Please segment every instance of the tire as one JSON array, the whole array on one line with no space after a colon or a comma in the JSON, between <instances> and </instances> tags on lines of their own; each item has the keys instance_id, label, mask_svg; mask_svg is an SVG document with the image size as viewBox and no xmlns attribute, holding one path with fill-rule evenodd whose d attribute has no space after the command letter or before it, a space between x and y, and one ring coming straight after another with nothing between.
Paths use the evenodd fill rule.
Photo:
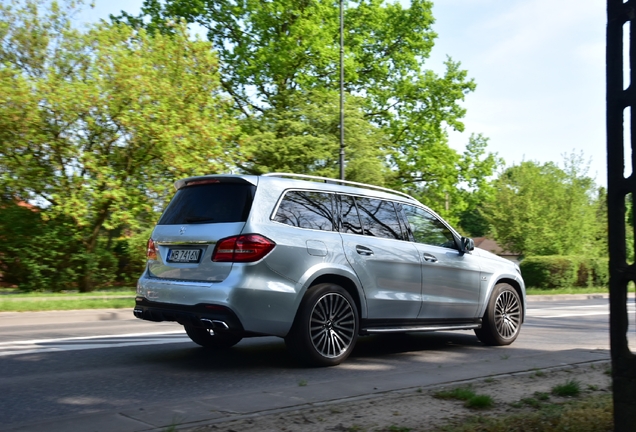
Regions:
<instances>
[{"instance_id":1,"label":"tire","mask_svg":"<svg viewBox=\"0 0 636 432\"><path fill-rule=\"evenodd\" d=\"M234 334L220 333L214 333L207 329L203 328L195 327L188 325L184 325L185 331L192 341L204 347L208 348L223 349L232 347L242 340L242 337Z\"/></svg>"},{"instance_id":2,"label":"tire","mask_svg":"<svg viewBox=\"0 0 636 432\"><path fill-rule=\"evenodd\" d=\"M495 286L482 321L482 329L475 329L475 334L484 344L494 346L502 346L511 344L518 337L523 318L522 313L522 304L519 296L516 290L510 285L506 283L500 283Z\"/></svg>"},{"instance_id":3,"label":"tire","mask_svg":"<svg viewBox=\"0 0 636 432\"><path fill-rule=\"evenodd\" d=\"M359 318L356 305L349 293L339 285L325 283L310 287L302 301L292 328L285 341L289 351L303 363L312 366L331 366L338 365L348 357L353 349L357 340L359 328Z\"/></svg>"}]
</instances>

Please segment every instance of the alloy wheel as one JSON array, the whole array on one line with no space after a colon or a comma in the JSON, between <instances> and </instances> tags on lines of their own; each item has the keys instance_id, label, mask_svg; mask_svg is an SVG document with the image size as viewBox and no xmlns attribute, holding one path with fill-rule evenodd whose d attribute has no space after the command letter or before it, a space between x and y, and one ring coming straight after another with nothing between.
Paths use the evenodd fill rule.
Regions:
<instances>
[{"instance_id":1,"label":"alloy wheel","mask_svg":"<svg viewBox=\"0 0 636 432\"><path fill-rule=\"evenodd\" d=\"M315 304L311 314L310 323L310 333L311 341L314 347L319 354L328 358L335 358L343 354L351 344L356 333L356 322L353 307L345 297L337 293L330 293L321 297Z\"/></svg>"},{"instance_id":2,"label":"alloy wheel","mask_svg":"<svg viewBox=\"0 0 636 432\"><path fill-rule=\"evenodd\" d=\"M505 339L509 339L515 336L519 329L521 318L521 312L519 300L516 294L508 290L501 292L496 301L495 308L495 327L500 336Z\"/></svg>"}]
</instances>

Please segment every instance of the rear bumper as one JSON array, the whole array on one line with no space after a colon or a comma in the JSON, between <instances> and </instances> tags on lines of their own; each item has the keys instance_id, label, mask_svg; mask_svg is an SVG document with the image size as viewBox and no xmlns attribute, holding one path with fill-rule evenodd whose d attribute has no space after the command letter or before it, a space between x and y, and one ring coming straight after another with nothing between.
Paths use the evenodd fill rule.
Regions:
<instances>
[{"instance_id":1,"label":"rear bumper","mask_svg":"<svg viewBox=\"0 0 636 432\"><path fill-rule=\"evenodd\" d=\"M234 264L232 271L223 282L214 282L164 279L153 277L146 271L139 280L137 286L138 308L137 317L152 321L176 321L182 323L191 323L194 318L194 325L201 326L201 318L217 320L227 318L230 329L235 327L232 323L246 334L279 336L284 338L292 326L301 297L294 284L268 269L266 265L250 266ZM228 310L219 319L218 314Z\"/></svg>"},{"instance_id":2,"label":"rear bumper","mask_svg":"<svg viewBox=\"0 0 636 432\"><path fill-rule=\"evenodd\" d=\"M222 331L236 333L244 333L244 328L240 321L234 312L228 308L224 306L209 304L198 304L193 306L154 302L142 297L137 296L134 311L135 318L156 322L168 321L177 322L182 325L190 325L195 327L211 329L215 331Z\"/></svg>"}]
</instances>

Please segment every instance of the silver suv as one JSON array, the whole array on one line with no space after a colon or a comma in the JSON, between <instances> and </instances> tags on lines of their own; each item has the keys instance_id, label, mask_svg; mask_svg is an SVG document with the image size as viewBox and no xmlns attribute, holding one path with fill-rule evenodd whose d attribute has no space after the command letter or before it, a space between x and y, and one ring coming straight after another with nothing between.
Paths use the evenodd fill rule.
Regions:
<instances>
[{"instance_id":1,"label":"silver suv","mask_svg":"<svg viewBox=\"0 0 636 432\"><path fill-rule=\"evenodd\" d=\"M370 185L294 174L269 174L261 176L235 175L214 175L186 178L175 183L177 192L161 217L148 242L146 270L138 282L134 316L148 321L178 321L193 341L207 348L230 348L245 337L266 335L283 336L290 352L307 364L325 366L338 364L350 355L360 334L473 329L480 340L487 345L510 345L517 337L525 315L525 287L518 265L475 247L472 240L461 236L434 212L406 194Z\"/></svg>"}]
</instances>

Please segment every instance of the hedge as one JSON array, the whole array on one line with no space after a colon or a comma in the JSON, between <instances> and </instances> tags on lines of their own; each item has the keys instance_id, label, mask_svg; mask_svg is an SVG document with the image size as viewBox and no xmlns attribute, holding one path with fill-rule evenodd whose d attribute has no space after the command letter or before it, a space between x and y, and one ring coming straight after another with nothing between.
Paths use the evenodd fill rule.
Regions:
<instances>
[{"instance_id":1,"label":"hedge","mask_svg":"<svg viewBox=\"0 0 636 432\"><path fill-rule=\"evenodd\" d=\"M544 289L571 287L607 286L609 282L608 258L591 258L575 256L537 256L525 258L520 264L522 273L526 286L535 288Z\"/></svg>"}]
</instances>

